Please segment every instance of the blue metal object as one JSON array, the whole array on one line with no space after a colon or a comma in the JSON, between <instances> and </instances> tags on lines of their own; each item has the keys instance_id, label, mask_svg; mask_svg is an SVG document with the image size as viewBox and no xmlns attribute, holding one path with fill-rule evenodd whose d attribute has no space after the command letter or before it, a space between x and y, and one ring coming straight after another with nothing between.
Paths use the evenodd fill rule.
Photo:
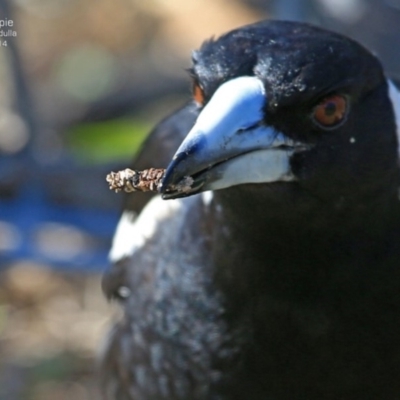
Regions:
<instances>
[{"instance_id":1,"label":"blue metal object","mask_svg":"<svg viewBox=\"0 0 400 400\"><path fill-rule=\"evenodd\" d=\"M108 263L107 256L111 238L118 219L118 212L82 208L53 204L46 199L40 188L28 188L13 200L0 200L0 224L4 223L12 229L13 236L7 246L3 248L0 257L0 266L4 266L11 262L22 259L26 259L63 269L73 270L102 271ZM52 237L52 231L48 229L47 237L62 243L53 243L54 251L43 250L39 244L41 231L47 227L52 227L55 233L60 230L67 230L62 234ZM56 250L63 247L63 240L68 241L70 236L75 234L84 239L81 244L76 243L76 249L71 249L70 256L63 251L59 255ZM8 235L6 230L2 235ZM67 250L71 246L67 244Z\"/></svg>"}]
</instances>

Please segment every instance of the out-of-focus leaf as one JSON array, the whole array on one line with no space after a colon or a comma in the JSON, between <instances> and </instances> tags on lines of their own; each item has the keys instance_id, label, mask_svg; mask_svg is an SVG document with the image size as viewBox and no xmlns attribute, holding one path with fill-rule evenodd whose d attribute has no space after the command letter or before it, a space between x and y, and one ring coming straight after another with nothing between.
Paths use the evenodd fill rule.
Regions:
<instances>
[{"instance_id":1,"label":"out-of-focus leaf","mask_svg":"<svg viewBox=\"0 0 400 400\"><path fill-rule=\"evenodd\" d=\"M72 153L80 162L101 163L118 160L126 160L131 159L150 130L150 126L145 123L127 119L109 120L108 121L82 124L74 127L68 132L68 143Z\"/></svg>"}]
</instances>

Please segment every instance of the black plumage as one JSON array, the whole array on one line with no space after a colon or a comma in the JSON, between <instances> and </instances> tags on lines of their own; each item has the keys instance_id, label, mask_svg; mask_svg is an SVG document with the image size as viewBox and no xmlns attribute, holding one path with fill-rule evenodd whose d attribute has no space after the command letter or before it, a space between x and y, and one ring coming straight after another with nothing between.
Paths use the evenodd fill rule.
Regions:
<instances>
[{"instance_id":1,"label":"black plumage","mask_svg":"<svg viewBox=\"0 0 400 400\"><path fill-rule=\"evenodd\" d=\"M193 56L192 76L204 100L191 104L165 121L154 132L134 168L163 167L171 160L161 191L166 199L191 196L174 201L153 199L134 223L132 212L118 228L111 256L115 264L103 280L107 296L121 298L124 317L113 329L101 365L106 399L252 399L291 400L295 399L394 400L400 397L400 227L398 130L393 92L376 57L350 39L306 24L270 21L244 27L205 43ZM195 179L191 193L178 193L172 185L188 174ZM162 159L156 166L156 158L145 161L148 148L159 149ZM126 209L139 212L145 201L135 202L131 196ZM244 94L233 92L233 100L223 95L239 85L245 86ZM272 171L256 170L268 157ZM212 200L197 193L214 188ZM165 151L162 134L171 139ZM250 111L244 117L237 110ZM232 105L239 98L239 109Z\"/></svg>"}]
</instances>

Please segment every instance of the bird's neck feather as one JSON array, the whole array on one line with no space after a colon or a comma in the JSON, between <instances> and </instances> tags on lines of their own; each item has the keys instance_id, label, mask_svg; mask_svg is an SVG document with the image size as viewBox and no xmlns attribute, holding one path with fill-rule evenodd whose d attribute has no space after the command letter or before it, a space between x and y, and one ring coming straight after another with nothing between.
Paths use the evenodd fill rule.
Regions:
<instances>
[{"instance_id":1,"label":"bird's neck feather","mask_svg":"<svg viewBox=\"0 0 400 400\"><path fill-rule=\"evenodd\" d=\"M398 199L393 196L382 196L373 200L374 203L365 208L363 203L342 202L338 201L328 203L293 192L286 197L281 195L286 188L271 188L255 197L258 187L244 189L236 189L216 194L214 204L215 218L217 222L214 234L219 245L214 255L218 265L217 275L224 290L234 298L245 302L247 297L263 296L265 293L274 294L279 298L291 299L296 303L303 297L321 296L330 284L337 279L333 276L367 276L371 271L364 271L362 265L374 257L388 252L386 238L395 231L394 222L399 216L392 215L397 206L393 207L393 202L398 203ZM358 282L350 279L347 282Z\"/></svg>"}]
</instances>

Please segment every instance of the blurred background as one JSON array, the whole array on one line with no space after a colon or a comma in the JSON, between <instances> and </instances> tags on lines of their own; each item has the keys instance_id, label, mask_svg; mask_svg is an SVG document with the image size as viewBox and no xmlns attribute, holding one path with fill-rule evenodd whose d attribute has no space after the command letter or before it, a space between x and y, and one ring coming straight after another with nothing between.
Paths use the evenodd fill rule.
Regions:
<instances>
[{"instance_id":1,"label":"blurred background","mask_svg":"<svg viewBox=\"0 0 400 400\"><path fill-rule=\"evenodd\" d=\"M121 197L109 191L104 177L108 172L126 167L144 138L156 121L183 104L190 94L190 87L185 70L190 64L190 53L205 39L241 25L267 18L275 18L308 21L346 34L362 42L380 56L390 76L400 77L400 0L70 0L0 0L0 338L0 400L99 399L96 380L96 357L110 321L112 308L103 298L100 287L101 274L107 266L107 254L121 205Z\"/></svg>"}]
</instances>

